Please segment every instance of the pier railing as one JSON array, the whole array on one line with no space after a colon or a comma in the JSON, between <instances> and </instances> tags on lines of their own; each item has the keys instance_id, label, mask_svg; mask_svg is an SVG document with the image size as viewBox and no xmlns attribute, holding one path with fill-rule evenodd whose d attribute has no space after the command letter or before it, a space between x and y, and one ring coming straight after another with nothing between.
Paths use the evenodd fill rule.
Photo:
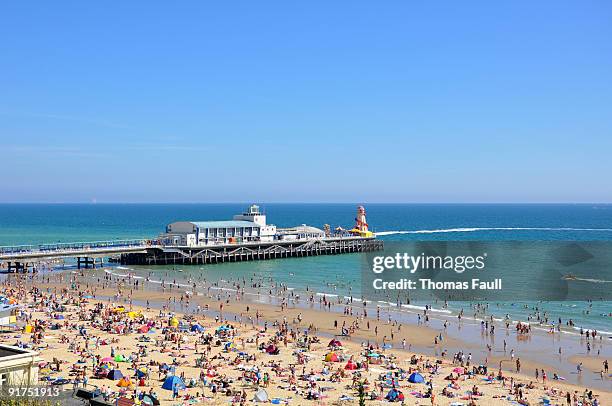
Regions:
<instances>
[{"instance_id":1,"label":"pier railing","mask_svg":"<svg viewBox=\"0 0 612 406\"><path fill-rule=\"evenodd\" d=\"M151 245L151 240L141 239L129 239L127 240L113 240L89 242L80 242L58 243L51 244L29 245L0 246L0 254L41 253L52 253L78 251L102 249L107 249L133 247L145 247Z\"/></svg>"}]
</instances>

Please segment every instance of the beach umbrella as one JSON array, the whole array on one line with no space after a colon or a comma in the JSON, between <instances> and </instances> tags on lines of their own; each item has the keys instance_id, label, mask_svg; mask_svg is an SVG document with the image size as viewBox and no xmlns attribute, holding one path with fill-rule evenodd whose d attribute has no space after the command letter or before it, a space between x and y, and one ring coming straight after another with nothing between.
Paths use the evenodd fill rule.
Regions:
<instances>
[{"instance_id":1,"label":"beach umbrella","mask_svg":"<svg viewBox=\"0 0 612 406\"><path fill-rule=\"evenodd\" d=\"M328 347L341 347L342 345L342 344L339 340L335 339L333 339L329 342Z\"/></svg>"},{"instance_id":2,"label":"beach umbrella","mask_svg":"<svg viewBox=\"0 0 612 406\"><path fill-rule=\"evenodd\" d=\"M117 386L120 387L128 387L131 383L128 378L127 380L126 377L123 377L118 381Z\"/></svg>"},{"instance_id":3,"label":"beach umbrella","mask_svg":"<svg viewBox=\"0 0 612 406\"><path fill-rule=\"evenodd\" d=\"M345 369L348 370L357 370L358 368L356 363L352 361L348 361L346 365L345 364Z\"/></svg>"},{"instance_id":4,"label":"beach umbrella","mask_svg":"<svg viewBox=\"0 0 612 406\"><path fill-rule=\"evenodd\" d=\"M169 322L170 326L175 327L177 327L179 324L179 322L177 318L176 317L172 317Z\"/></svg>"},{"instance_id":5,"label":"beach umbrella","mask_svg":"<svg viewBox=\"0 0 612 406\"><path fill-rule=\"evenodd\" d=\"M58 320L63 320L64 318L64 316L60 314L58 315L57 315L54 317Z\"/></svg>"},{"instance_id":6,"label":"beach umbrella","mask_svg":"<svg viewBox=\"0 0 612 406\"><path fill-rule=\"evenodd\" d=\"M148 332L149 331L149 327L146 325L142 325L144 326L139 327L138 331L139 333L143 333L143 334Z\"/></svg>"},{"instance_id":7,"label":"beach umbrella","mask_svg":"<svg viewBox=\"0 0 612 406\"><path fill-rule=\"evenodd\" d=\"M162 389L169 390L173 390L176 384L177 385L179 389L186 389L186 386L180 377L172 375L173 376L168 376L163 383L162 388Z\"/></svg>"},{"instance_id":8,"label":"beach umbrella","mask_svg":"<svg viewBox=\"0 0 612 406\"><path fill-rule=\"evenodd\" d=\"M114 361L119 362L125 362L126 360L124 356L119 354L114 357Z\"/></svg>"},{"instance_id":9,"label":"beach umbrella","mask_svg":"<svg viewBox=\"0 0 612 406\"><path fill-rule=\"evenodd\" d=\"M122 372L121 371L117 369L114 369L108 372L110 373L107 374L107 378L113 380L118 380L122 378L123 376Z\"/></svg>"},{"instance_id":10,"label":"beach umbrella","mask_svg":"<svg viewBox=\"0 0 612 406\"><path fill-rule=\"evenodd\" d=\"M325 357L325 361L328 362L339 362L339 358L336 353L333 352L329 352Z\"/></svg>"},{"instance_id":11,"label":"beach umbrella","mask_svg":"<svg viewBox=\"0 0 612 406\"><path fill-rule=\"evenodd\" d=\"M148 370L144 367L142 367L138 369L137 368L136 373L137 377L141 378L142 377L146 376L148 374Z\"/></svg>"},{"instance_id":12,"label":"beach umbrella","mask_svg":"<svg viewBox=\"0 0 612 406\"><path fill-rule=\"evenodd\" d=\"M409 376L408 381L412 383L424 383L425 380L423 376L420 374L416 372L414 373L413 373Z\"/></svg>"}]
</instances>

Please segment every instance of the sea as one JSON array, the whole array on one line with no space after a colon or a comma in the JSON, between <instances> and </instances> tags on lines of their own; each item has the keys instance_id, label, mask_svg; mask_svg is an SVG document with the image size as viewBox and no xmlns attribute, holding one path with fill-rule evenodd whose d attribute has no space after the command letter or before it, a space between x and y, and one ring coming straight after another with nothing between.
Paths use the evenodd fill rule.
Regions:
<instances>
[{"instance_id":1,"label":"sea","mask_svg":"<svg viewBox=\"0 0 612 406\"><path fill-rule=\"evenodd\" d=\"M366 204L367 218L371 230L385 241L577 241L612 241L612 205L604 204ZM249 203L226 203L222 204L0 204L0 246L28 245L141 238L153 238L163 232L168 223L181 220L194 221L231 219L233 215L244 211ZM282 259L265 261L191 266L185 265L138 267L112 266L116 274L131 273L159 280L202 280L223 282L256 279L282 285L301 294L343 298L360 297L361 254ZM553 301L523 300L498 302L487 310L497 318L509 316L514 320L524 320L529 316L546 313L551 320L573 320L577 328L596 329L604 334L612 335L612 301ZM260 205L269 223L284 227L306 224L322 228L325 223L335 227L351 228L354 223L357 204L292 204L270 203ZM463 309L467 314L474 303L452 302L443 308L433 303L434 310L451 317ZM428 303L412 303L409 309L418 312ZM612 280L598 280L592 283L609 283L612 290Z\"/></svg>"}]
</instances>

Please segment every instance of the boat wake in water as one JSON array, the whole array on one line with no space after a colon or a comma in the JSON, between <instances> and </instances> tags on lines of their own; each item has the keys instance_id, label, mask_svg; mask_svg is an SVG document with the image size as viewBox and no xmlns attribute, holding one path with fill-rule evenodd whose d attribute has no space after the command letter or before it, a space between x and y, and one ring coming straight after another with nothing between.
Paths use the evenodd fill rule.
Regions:
<instances>
[{"instance_id":1,"label":"boat wake in water","mask_svg":"<svg viewBox=\"0 0 612 406\"><path fill-rule=\"evenodd\" d=\"M476 227L472 228L453 228L445 229L423 230L384 231L375 233L378 236L405 234L422 234L445 233L462 233L484 231L589 231L612 232L612 229L608 228L567 228L559 227L561 228L545 227Z\"/></svg>"},{"instance_id":2,"label":"boat wake in water","mask_svg":"<svg viewBox=\"0 0 612 406\"><path fill-rule=\"evenodd\" d=\"M572 280L581 281L595 283L612 283L612 281L608 280L595 279L587 278L582 278L576 277Z\"/></svg>"}]
</instances>

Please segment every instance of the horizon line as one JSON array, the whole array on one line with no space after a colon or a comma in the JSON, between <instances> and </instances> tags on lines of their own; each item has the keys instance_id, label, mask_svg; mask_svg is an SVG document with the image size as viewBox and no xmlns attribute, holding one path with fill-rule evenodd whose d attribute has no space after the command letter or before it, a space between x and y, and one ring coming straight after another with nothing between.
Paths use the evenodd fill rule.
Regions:
<instances>
[{"instance_id":1,"label":"horizon line","mask_svg":"<svg viewBox=\"0 0 612 406\"><path fill-rule=\"evenodd\" d=\"M41 205L47 204L64 205L109 205L113 204L138 205L161 205L165 204L172 205L182 204L189 205L210 205L215 204L219 205L226 204L373 204L388 205L397 204L416 205L420 204L425 205L467 205L471 204L478 205L490 204L495 205L543 205L547 204L580 205L612 205L612 202L580 202L564 201L506 202L502 201L496 202L479 201L461 202L455 202L451 201L445 202L432 202L402 201L394 202L374 201L370 202L366 201L222 201L218 202L210 201L172 201L168 202L152 201L143 202L135 201L106 201L102 202L80 201L16 201L14 202L0 202L0 205L14 205L18 204Z\"/></svg>"}]
</instances>

